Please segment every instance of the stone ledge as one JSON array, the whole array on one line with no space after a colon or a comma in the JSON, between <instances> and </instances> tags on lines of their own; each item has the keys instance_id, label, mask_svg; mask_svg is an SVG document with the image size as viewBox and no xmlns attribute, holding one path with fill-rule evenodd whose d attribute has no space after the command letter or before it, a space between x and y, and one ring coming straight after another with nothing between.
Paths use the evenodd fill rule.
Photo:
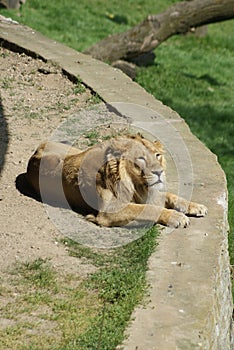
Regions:
<instances>
[{"instance_id":1,"label":"stone ledge","mask_svg":"<svg viewBox=\"0 0 234 350\"><path fill-rule=\"evenodd\" d=\"M209 215L203 219L192 219L191 227L187 229L179 229L169 234L165 229L159 240L159 245L156 251L151 257L149 263L148 280L150 284L150 292L149 301L145 308L139 307L135 310L132 321L127 331L128 337L124 345L124 350L144 350L201 349L224 350L232 349L232 303L227 234L228 229L227 214L227 190L225 176L214 155L199 141L191 133L187 125L176 113L149 94L120 71L54 41L49 39L29 28L9 21L0 17L0 42L4 45L56 63L69 75L73 77L79 77L87 86L100 95L103 100L121 112L121 106L117 102L136 104L140 106L150 108L160 119L158 126L163 126L164 121L170 124L185 143L190 155L194 172L194 184L193 199L206 204L209 210ZM131 115L133 124L139 122L149 124L152 116L146 115ZM170 143L171 137L170 132L157 128L160 135Z\"/></svg>"}]
</instances>

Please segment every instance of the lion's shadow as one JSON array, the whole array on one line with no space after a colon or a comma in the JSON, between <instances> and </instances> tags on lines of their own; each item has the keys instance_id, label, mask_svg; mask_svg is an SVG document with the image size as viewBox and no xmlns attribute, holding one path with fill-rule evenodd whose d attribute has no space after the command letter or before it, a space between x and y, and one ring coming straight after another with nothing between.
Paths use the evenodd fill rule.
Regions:
<instances>
[{"instance_id":1,"label":"lion's shadow","mask_svg":"<svg viewBox=\"0 0 234 350\"><path fill-rule=\"evenodd\" d=\"M26 178L26 173L22 173L17 176L15 182L16 188L19 192L25 196L32 198L39 202L42 202L41 196L36 193L32 187L28 182Z\"/></svg>"},{"instance_id":2,"label":"lion's shadow","mask_svg":"<svg viewBox=\"0 0 234 350\"><path fill-rule=\"evenodd\" d=\"M88 212L84 210L81 208L72 208L69 204L65 198L63 198L60 200L51 198L46 196L42 198L33 188L28 182L26 177L26 173L22 173L17 176L15 182L16 189L23 195L33 199L37 201L38 202L46 204L52 206L56 208L67 209L71 210L83 216L84 216L91 213L96 215L96 211L92 210L88 211Z\"/></svg>"}]
</instances>

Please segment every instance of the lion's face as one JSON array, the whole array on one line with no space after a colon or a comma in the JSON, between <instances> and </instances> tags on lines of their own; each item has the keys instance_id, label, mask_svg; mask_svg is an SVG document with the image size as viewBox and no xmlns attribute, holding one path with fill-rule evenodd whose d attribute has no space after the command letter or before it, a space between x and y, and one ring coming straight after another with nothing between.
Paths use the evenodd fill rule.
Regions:
<instances>
[{"instance_id":1,"label":"lion's face","mask_svg":"<svg viewBox=\"0 0 234 350\"><path fill-rule=\"evenodd\" d=\"M165 161L163 153L163 148L159 141L151 142L138 136L134 140L131 152L128 152L128 154L132 155L132 159L129 159L129 164L128 168L131 175L136 184L142 185L147 188L151 189L155 188L160 191L164 189L165 179Z\"/></svg>"},{"instance_id":2,"label":"lion's face","mask_svg":"<svg viewBox=\"0 0 234 350\"><path fill-rule=\"evenodd\" d=\"M144 202L150 193L156 192L154 190L161 191L164 189L165 179L165 162L163 148L160 142L152 142L145 139L139 135L126 138L116 140L106 152L107 160L106 174L109 180L113 185L114 181L117 184L121 182L124 183L124 187L128 189L131 193L135 192L135 196L139 196L139 202L141 197Z\"/></svg>"},{"instance_id":3,"label":"lion's face","mask_svg":"<svg viewBox=\"0 0 234 350\"><path fill-rule=\"evenodd\" d=\"M154 155L144 154L140 156L135 158L134 163L133 165L132 163L131 173L135 175L140 183L142 182L147 188L154 187L158 189L158 190L162 190L164 188L165 178L165 173L160 161L160 159L162 155L157 153Z\"/></svg>"}]
</instances>

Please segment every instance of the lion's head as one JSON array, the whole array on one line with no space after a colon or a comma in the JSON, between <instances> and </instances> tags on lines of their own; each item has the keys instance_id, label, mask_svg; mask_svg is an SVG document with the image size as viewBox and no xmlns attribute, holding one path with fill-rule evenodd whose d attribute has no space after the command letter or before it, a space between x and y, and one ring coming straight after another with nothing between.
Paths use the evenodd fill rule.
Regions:
<instances>
[{"instance_id":1,"label":"lion's head","mask_svg":"<svg viewBox=\"0 0 234 350\"><path fill-rule=\"evenodd\" d=\"M131 201L132 197L134 202L139 203L151 202L149 197L154 193L164 189L165 179L165 160L163 147L159 141L152 142L144 138L139 133L135 136L121 137L112 140L106 149L104 171L106 179L105 183L107 188L111 189L115 196L121 198L121 201Z\"/></svg>"}]
</instances>

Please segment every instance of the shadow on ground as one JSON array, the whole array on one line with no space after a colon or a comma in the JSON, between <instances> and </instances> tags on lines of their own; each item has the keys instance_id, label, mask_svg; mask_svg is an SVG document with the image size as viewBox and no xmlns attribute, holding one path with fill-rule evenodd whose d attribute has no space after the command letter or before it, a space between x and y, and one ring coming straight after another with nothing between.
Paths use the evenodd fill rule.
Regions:
<instances>
[{"instance_id":1,"label":"shadow on ground","mask_svg":"<svg viewBox=\"0 0 234 350\"><path fill-rule=\"evenodd\" d=\"M8 127L4 114L4 109L2 103L1 94L0 97L0 175L2 171L5 163L5 156L8 148L9 138L8 131Z\"/></svg>"},{"instance_id":2,"label":"shadow on ground","mask_svg":"<svg viewBox=\"0 0 234 350\"><path fill-rule=\"evenodd\" d=\"M17 176L15 183L17 190L22 194L29 197L34 199L40 202L42 202L41 198L32 188L27 181L26 177L26 173L22 173Z\"/></svg>"},{"instance_id":3,"label":"shadow on ground","mask_svg":"<svg viewBox=\"0 0 234 350\"><path fill-rule=\"evenodd\" d=\"M17 176L15 182L16 188L20 193L37 201L51 206L55 208L60 208L72 210L77 213L78 213L83 216L84 216L91 213L96 215L98 213L94 210L90 209L88 211L84 209L80 208L73 208L68 202L62 193L61 199L57 198L58 199L55 199L46 194L45 193L43 198L37 193L35 191L28 182L26 177L26 173L22 173ZM45 183L43 187L45 191Z\"/></svg>"}]
</instances>

